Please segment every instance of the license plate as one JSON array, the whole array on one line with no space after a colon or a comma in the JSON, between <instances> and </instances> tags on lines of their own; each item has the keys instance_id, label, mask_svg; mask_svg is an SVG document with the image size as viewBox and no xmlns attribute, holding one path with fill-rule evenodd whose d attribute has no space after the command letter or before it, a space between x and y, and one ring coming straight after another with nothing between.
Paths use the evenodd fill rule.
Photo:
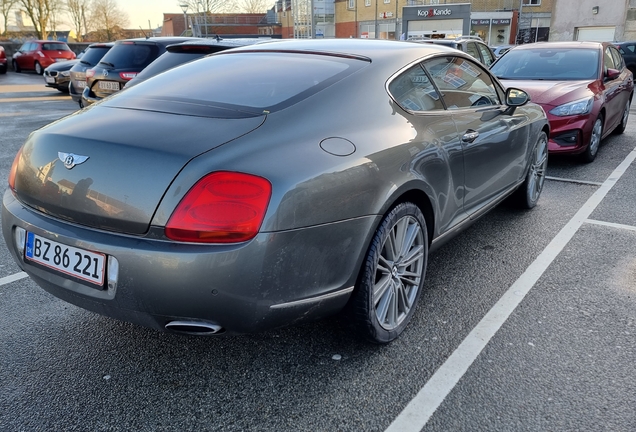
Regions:
<instances>
[{"instance_id":1,"label":"license plate","mask_svg":"<svg viewBox=\"0 0 636 432\"><path fill-rule=\"evenodd\" d=\"M102 286L104 279L105 255L66 245L41 237L31 232L27 232L25 254L26 258L37 263L65 274L78 278L96 285Z\"/></svg>"},{"instance_id":2,"label":"license plate","mask_svg":"<svg viewBox=\"0 0 636 432\"><path fill-rule=\"evenodd\" d=\"M118 82L106 81L99 81L99 88L103 90L110 90L119 91L120 89L119 84Z\"/></svg>"},{"instance_id":3,"label":"license plate","mask_svg":"<svg viewBox=\"0 0 636 432\"><path fill-rule=\"evenodd\" d=\"M84 81L77 81L76 83L78 88L85 88L86 86L86 82Z\"/></svg>"},{"instance_id":4,"label":"license plate","mask_svg":"<svg viewBox=\"0 0 636 432\"><path fill-rule=\"evenodd\" d=\"M49 76L45 77L46 84L47 83L54 83L55 81L54 77L50 77Z\"/></svg>"}]
</instances>

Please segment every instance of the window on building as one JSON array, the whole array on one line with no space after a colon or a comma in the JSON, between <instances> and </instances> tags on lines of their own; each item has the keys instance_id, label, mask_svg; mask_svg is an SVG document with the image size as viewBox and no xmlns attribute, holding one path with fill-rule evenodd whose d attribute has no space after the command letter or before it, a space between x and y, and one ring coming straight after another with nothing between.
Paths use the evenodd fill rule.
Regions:
<instances>
[{"instance_id":1,"label":"window on building","mask_svg":"<svg viewBox=\"0 0 636 432\"><path fill-rule=\"evenodd\" d=\"M384 0L385 5L386 4L390 4L390 0Z\"/></svg>"},{"instance_id":2,"label":"window on building","mask_svg":"<svg viewBox=\"0 0 636 432\"><path fill-rule=\"evenodd\" d=\"M365 6L371 6L371 0L365 0Z\"/></svg>"},{"instance_id":3,"label":"window on building","mask_svg":"<svg viewBox=\"0 0 636 432\"><path fill-rule=\"evenodd\" d=\"M348 8L350 9L354 9L355 7L355 0L348 0Z\"/></svg>"},{"instance_id":4,"label":"window on building","mask_svg":"<svg viewBox=\"0 0 636 432\"><path fill-rule=\"evenodd\" d=\"M541 0L523 0L523 5L526 6L540 6L541 4Z\"/></svg>"}]
</instances>

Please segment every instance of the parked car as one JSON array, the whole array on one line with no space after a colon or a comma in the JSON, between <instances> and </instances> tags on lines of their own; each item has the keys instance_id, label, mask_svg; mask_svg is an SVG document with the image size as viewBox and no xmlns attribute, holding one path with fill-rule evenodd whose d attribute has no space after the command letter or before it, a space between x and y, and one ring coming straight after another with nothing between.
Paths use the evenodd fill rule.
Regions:
<instances>
[{"instance_id":1,"label":"parked car","mask_svg":"<svg viewBox=\"0 0 636 432\"><path fill-rule=\"evenodd\" d=\"M623 58L627 68L633 73L631 74L636 74L636 41L625 41L623 42L614 42L614 44L617 48L621 54Z\"/></svg>"},{"instance_id":2,"label":"parked car","mask_svg":"<svg viewBox=\"0 0 636 432\"><path fill-rule=\"evenodd\" d=\"M86 71L95 66L114 44L114 42L109 42L105 43L95 43L88 46L84 54L78 63L73 66L70 70L70 80L68 89L72 99L82 107L82 94L83 90L86 86Z\"/></svg>"},{"instance_id":3,"label":"parked car","mask_svg":"<svg viewBox=\"0 0 636 432\"><path fill-rule=\"evenodd\" d=\"M127 82L132 79L147 66L165 52L167 46L197 38L185 37L153 37L149 38L140 38L117 41L114 45L94 67L86 71L86 85L82 94L82 106L88 106L121 90Z\"/></svg>"},{"instance_id":4,"label":"parked car","mask_svg":"<svg viewBox=\"0 0 636 432\"><path fill-rule=\"evenodd\" d=\"M125 84L126 89L140 83L155 75L177 66L200 58L204 56L228 49L260 43L271 40L266 39L250 38L224 39L219 38L211 39L202 38L197 40L190 40L177 44L167 46L165 52L133 78Z\"/></svg>"},{"instance_id":5,"label":"parked car","mask_svg":"<svg viewBox=\"0 0 636 432\"><path fill-rule=\"evenodd\" d=\"M501 46L496 46L491 48L492 51L496 58L500 57L516 45L499 45Z\"/></svg>"},{"instance_id":6,"label":"parked car","mask_svg":"<svg viewBox=\"0 0 636 432\"><path fill-rule=\"evenodd\" d=\"M65 93L69 93L70 73L70 69L80 61L77 59L55 63L49 66L44 70L43 77L45 82L45 86L57 89L59 91Z\"/></svg>"},{"instance_id":7,"label":"parked car","mask_svg":"<svg viewBox=\"0 0 636 432\"><path fill-rule=\"evenodd\" d=\"M260 331L345 311L355 329L368 340L382 344L397 338L412 317L423 287L428 254L507 197L513 197L522 208L534 208L542 190L547 160L548 122L542 108L529 102L525 91L504 88L480 63L462 52L442 46L380 40L330 39L322 40L291 40L226 50L167 71L102 102L33 132L15 157L3 201L2 229L8 248L21 269L45 290L68 302L102 314L154 328L189 334L228 334Z\"/></svg>"},{"instance_id":8,"label":"parked car","mask_svg":"<svg viewBox=\"0 0 636 432\"><path fill-rule=\"evenodd\" d=\"M6 55L4 47L0 45L0 74L6 74L8 67Z\"/></svg>"},{"instance_id":9,"label":"parked car","mask_svg":"<svg viewBox=\"0 0 636 432\"><path fill-rule=\"evenodd\" d=\"M76 55L68 46L65 42L59 41L35 40L33 41L25 42L18 51L13 54L12 60L12 64L14 71L19 72L23 70L34 70L38 75L42 75L45 68L56 62L60 62L75 59Z\"/></svg>"},{"instance_id":10,"label":"parked car","mask_svg":"<svg viewBox=\"0 0 636 432\"><path fill-rule=\"evenodd\" d=\"M479 37L471 36L463 36L452 39L421 39L416 41L420 43L429 43L442 45L451 47L465 52L472 56L488 67L493 64L496 58L492 51Z\"/></svg>"},{"instance_id":11,"label":"parked car","mask_svg":"<svg viewBox=\"0 0 636 432\"><path fill-rule=\"evenodd\" d=\"M521 88L530 94L532 100L542 106L547 113L551 128L549 151L556 154L579 154L584 162L592 162L596 157L602 139L612 132L621 133L625 130L634 89L633 75L625 66L622 56L611 43L587 42L541 42L514 47L492 66L491 71L506 85Z\"/></svg>"}]
</instances>

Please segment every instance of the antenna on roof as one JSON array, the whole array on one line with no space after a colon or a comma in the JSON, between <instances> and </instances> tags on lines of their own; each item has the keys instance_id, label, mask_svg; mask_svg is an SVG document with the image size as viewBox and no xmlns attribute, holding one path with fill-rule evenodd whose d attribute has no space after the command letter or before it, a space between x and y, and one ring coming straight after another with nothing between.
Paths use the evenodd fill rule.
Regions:
<instances>
[{"instance_id":1,"label":"antenna on roof","mask_svg":"<svg viewBox=\"0 0 636 432\"><path fill-rule=\"evenodd\" d=\"M149 37L146 33L141 26L139 26L146 39L149 39Z\"/></svg>"}]
</instances>

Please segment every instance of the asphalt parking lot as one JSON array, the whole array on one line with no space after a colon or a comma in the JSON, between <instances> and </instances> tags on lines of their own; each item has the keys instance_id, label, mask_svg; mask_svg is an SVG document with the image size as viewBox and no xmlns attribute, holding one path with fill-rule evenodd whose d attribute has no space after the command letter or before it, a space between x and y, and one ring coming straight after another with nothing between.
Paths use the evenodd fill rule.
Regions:
<instances>
[{"instance_id":1,"label":"asphalt parking lot","mask_svg":"<svg viewBox=\"0 0 636 432\"><path fill-rule=\"evenodd\" d=\"M0 240L0 431L187 431L422 431L636 431L636 382L634 375L636 348L636 113L633 107L626 133L605 138L596 161L588 166L567 158L551 158L544 192L535 210L522 212L503 204L434 254L429 261L426 285L413 321L399 339L387 346L372 346L353 339L339 318L259 334L233 337L197 338L157 332L90 313L50 296L22 274ZM0 77L0 183L4 191L13 157L30 132L78 109L68 96L44 87L42 76L9 72Z\"/></svg>"}]
</instances>

